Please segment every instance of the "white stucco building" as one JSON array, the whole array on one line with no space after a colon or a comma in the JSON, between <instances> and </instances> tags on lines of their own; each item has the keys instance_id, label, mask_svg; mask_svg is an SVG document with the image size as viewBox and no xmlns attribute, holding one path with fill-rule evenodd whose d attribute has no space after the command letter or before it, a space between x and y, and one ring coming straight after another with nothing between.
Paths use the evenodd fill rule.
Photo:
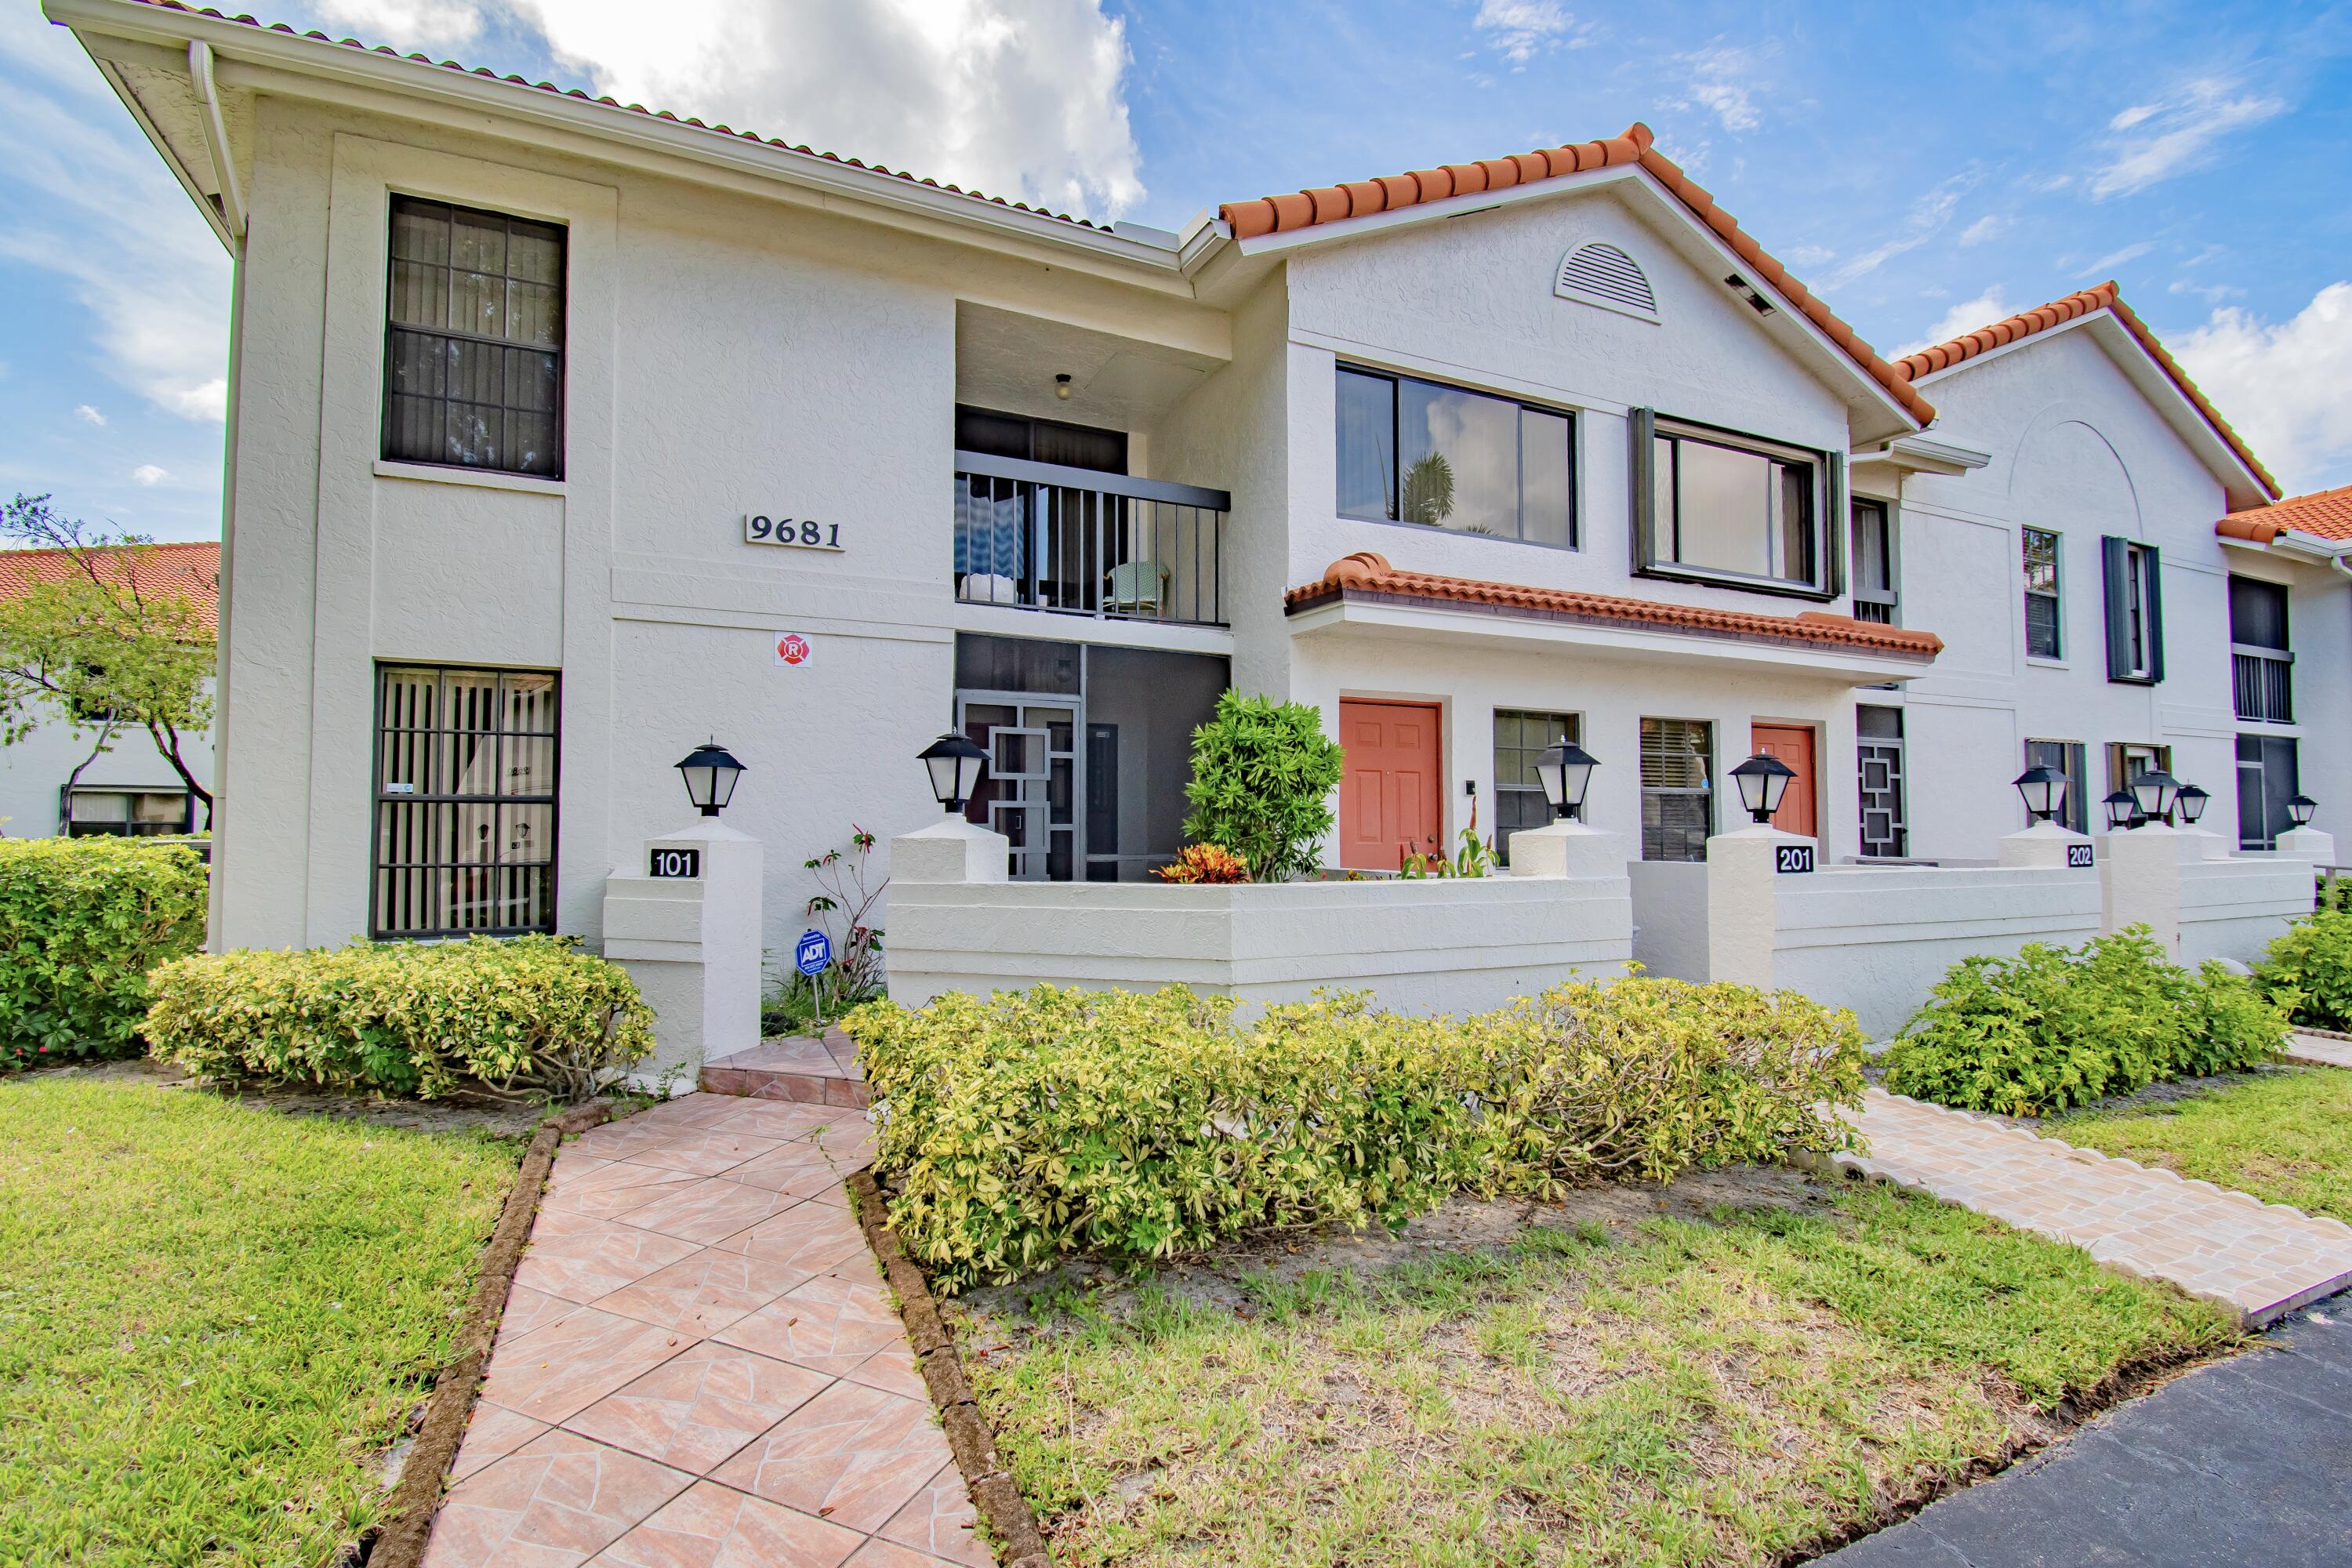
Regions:
<instances>
[{"instance_id":1,"label":"white stucco building","mask_svg":"<svg viewBox=\"0 0 2352 1568\"><path fill-rule=\"evenodd\" d=\"M2234 817L2227 575L2288 584L2299 654L2340 659L2349 597L2322 560L2215 524L2270 499L2267 479L2116 306L1929 373L1880 359L1634 128L1610 139L1222 206L1175 233L1075 221L723 129L143 0L45 0L78 35L237 259L228 440L215 942L332 944L353 935L599 927L605 879L686 812L672 763L709 735L750 764L728 821L768 845L767 947L788 947L808 891L798 863L861 826L887 837L936 816L916 752L950 726L988 745L993 771L972 816L1011 837L1016 877L1131 881L1179 847L1189 731L1227 684L1316 703L1349 757L1328 864L1371 868L1537 819L1532 753L1565 730L1601 760L1586 816L1653 861L1691 860L1725 820L1727 769L1762 749L1799 772L1780 825L1820 838L1824 857L1990 858L2021 815L2010 786L2029 741L2162 747ZM2100 538L2162 550L2165 679L2111 681L2100 657ZM2062 654L2024 656L2021 527L2063 535ZM1891 757L1884 714L1900 715L1897 832L1863 769Z\"/></svg>"}]
</instances>

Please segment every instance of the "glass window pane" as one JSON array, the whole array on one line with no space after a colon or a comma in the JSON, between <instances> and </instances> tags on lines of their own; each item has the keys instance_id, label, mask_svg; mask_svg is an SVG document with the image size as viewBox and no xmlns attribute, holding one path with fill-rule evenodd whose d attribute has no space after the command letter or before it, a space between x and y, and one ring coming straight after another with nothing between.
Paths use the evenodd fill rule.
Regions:
<instances>
[{"instance_id":1,"label":"glass window pane","mask_svg":"<svg viewBox=\"0 0 2352 1568\"><path fill-rule=\"evenodd\" d=\"M1410 381L1399 384L1399 519L1440 526L1461 531L1505 537L1518 536L1518 437L1517 405L1499 399Z\"/></svg>"},{"instance_id":2,"label":"glass window pane","mask_svg":"<svg viewBox=\"0 0 2352 1568\"><path fill-rule=\"evenodd\" d=\"M553 735L556 729L556 677L551 673L509 673L501 678L500 687L502 702L500 727L510 733Z\"/></svg>"},{"instance_id":3,"label":"glass window pane","mask_svg":"<svg viewBox=\"0 0 2352 1568\"><path fill-rule=\"evenodd\" d=\"M2031 592L2053 593L2057 590L2058 568L2058 535L2042 531L2028 529L2023 531L2023 565L2026 587Z\"/></svg>"},{"instance_id":4,"label":"glass window pane","mask_svg":"<svg viewBox=\"0 0 2352 1568\"><path fill-rule=\"evenodd\" d=\"M457 210L452 216L451 264L457 268L504 277L507 266L507 220L488 215Z\"/></svg>"},{"instance_id":5,"label":"glass window pane","mask_svg":"<svg viewBox=\"0 0 2352 1568\"><path fill-rule=\"evenodd\" d=\"M392 212L392 256L398 259L446 267L448 258L451 210L446 205L418 202L406 198L394 198Z\"/></svg>"},{"instance_id":6,"label":"glass window pane","mask_svg":"<svg viewBox=\"0 0 2352 1568\"><path fill-rule=\"evenodd\" d=\"M394 323L438 328L446 325L448 273L445 268L395 258L392 268L390 291L391 319Z\"/></svg>"},{"instance_id":7,"label":"glass window pane","mask_svg":"<svg viewBox=\"0 0 2352 1568\"><path fill-rule=\"evenodd\" d=\"M509 285L506 336L511 341L553 346L561 342L561 292L552 286L526 282L518 282Z\"/></svg>"},{"instance_id":8,"label":"glass window pane","mask_svg":"<svg viewBox=\"0 0 2352 1568\"><path fill-rule=\"evenodd\" d=\"M1776 501L1774 464L1759 455L1686 440L1676 442L1676 530L1673 559L1684 564L1758 576L1771 575L1772 525Z\"/></svg>"},{"instance_id":9,"label":"glass window pane","mask_svg":"<svg viewBox=\"0 0 2352 1568\"><path fill-rule=\"evenodd\" d=\"M1359 519L1391 520L1396 519L1394 433L1395 382L1341 369L1337 379L1338 506L1341 515Z\"/></svg>"},{"instance_id":10,"label":"glass window pane","mask_svg":"<svg viewBox=\"0 0 2352 1568\"><path fill-rule=\"evenodd\" d=\"M1566 547L1574 543L1571 469L1571 424L1566 416L1537 409L1521 408L1522 537L1531 542Z\"/></svg>"},{"instance_id":11,"label":"glass window pane","mask_svg":"<svg viewBox=\"0 0 2352 1568\"><path fill-rule=\"evenodd\" d=\"M1774 560L1774 575L1791 583L1811 583L1815 578L1811 476L1808 468L1776 462L1771 465L1779 481L1775 510L1780 539Z\"/></svg>"},{"instance_id":12,"label":"glass window pane","mask_svg":"<svg viewBox=\"0 0 2352 1568\"><path fill-rule=\"evenodd\" d=\"M514 279L559 286L562 280L562 229L552 226L511 219L508 244L507 272Z\"/></svg>"},{"instance_id":13,"label":"glass window pane","mask_svg":"<svg viewBox=\"0 0 2352 1568\"><path fill-rule=\"evenodd\" d=\"M484 336L499 337L504 335L506 283L502 277L461 269L451 274L449 317L450 329Z\"/></svg>"}]
</instances>

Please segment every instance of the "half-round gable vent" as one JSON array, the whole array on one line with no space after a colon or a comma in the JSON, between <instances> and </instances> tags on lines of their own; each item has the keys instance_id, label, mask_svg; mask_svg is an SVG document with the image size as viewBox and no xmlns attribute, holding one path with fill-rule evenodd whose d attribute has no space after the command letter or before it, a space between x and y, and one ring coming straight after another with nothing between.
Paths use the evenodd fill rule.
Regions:
<instances>
[{"instance_id":1,"label":"half-round gable vent","mask_svg":"<svg viewBox=\"0 0 2352 1568\"><path fill-rule=\"evenodd\" d=\"M1556 282L1555 294L1654 321L1658 320L1655 300L1648 279L1638 263L1624 250L1605 242L1592 242L1576 247L1563 259Z\"/></svg>"}]
</instances>

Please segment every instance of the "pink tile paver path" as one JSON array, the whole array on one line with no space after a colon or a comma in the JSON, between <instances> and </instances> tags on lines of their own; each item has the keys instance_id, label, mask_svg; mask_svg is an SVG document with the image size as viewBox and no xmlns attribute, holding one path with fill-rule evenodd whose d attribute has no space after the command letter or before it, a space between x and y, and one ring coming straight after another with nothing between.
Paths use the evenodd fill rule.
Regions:
<instances>
[{"instance_id":1,"label":"pink tile paver path","mask_svg":"<svg viewBox=\"0 0 2352 1568\"><path fill-rule=\"evenodd\" d=\"M1916 1190L2085 1249L2096 1261L2135 1276L2163 1280L2262 1325L2352 1284L2352 1226L2126 1159L2080 1148L1996 1120L1952 1110L1872 1089L1859 1115L1847 1114L1868 1141L1868 1153L1834 1156L1839 1167Z\"/></svg>"},{"instance_id":2,"label":"pink tile paver path","mask_svg":"<svg viewBox=\"0 0 2352 1568\"><path fill-rule=\"evenodd\" d=\"M559 1152L425 1560L430 1568L989 1568L993 1560L882 1280L841 1189L871 1157L871 1133L862 1110L822 1103L695 1093L567 1141Z\"/></svg>"}]
</instances>

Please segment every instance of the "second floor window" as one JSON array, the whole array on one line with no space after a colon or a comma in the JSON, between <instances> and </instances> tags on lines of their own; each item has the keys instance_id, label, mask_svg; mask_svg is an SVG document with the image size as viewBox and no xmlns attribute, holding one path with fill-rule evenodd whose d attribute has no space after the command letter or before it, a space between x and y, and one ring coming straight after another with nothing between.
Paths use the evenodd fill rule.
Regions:
<instances>
[{"instance_id":1,"label":"second floor window","mask_svg":"<svg viewBox=\"0 0 2352 1568\"><path fill-rule=\"evenodd\" d=\"M2161 605L2160 562L2158 550L2114 536L2103 539L2108 677L2111 681L2155 684L2165 679Z\"/></svg>"},{"instance_id":2,"label":"second floor window","mask_svg":"<svg viewBox=\"0 0 2352 1568\"><path fill-rule=\"evenodd\" d=\"M1635 488L1640 569L1651 574L1724 580L1749 587L1826 596L1830 584L1822 528L1825 463L1820 454L1666 421L1637 409L1635 422Z\"/></svg>"},{"instance_id":3,"label":"second floor window","mask_svg":"<svg viewBox=\"0 0 2352 1568\"><path fill-rule=\"evenodd\" d=\"M1337 510L1348 518L1412 523L1562 547L1575 546L1572 420L1564 413L1411 378L1342 367L1337 372Z\"/></svg>"},{"instance_id":4,"label":"second floor window","mask_svg":"<svg viewBox=\"0 0 2352 1568\"><path fill-rule=\"evenodd\" d=\"M2026 527L2021 532L2024 594L2025 650L2029 657L2051 659L2062 658L2060 579L2060 535L2052 531Z\"/></svg>"},{"instance_id":5,"label":"second floor window","mask_svg":"<svg viewBox=\"0 0 2352 1568\"><path fill-rule=\"evenodd\" d=\"M2234 712L2240 720L2286 724L2293 721L2292 680L2293 656L2289 650L2287 589L2280 584L2233 575L2229 579L2230 616L2232 647Z\"/></svg>"},{"instance_id":6,"label":"second floor window","mask_svg":"<svg viewBox=\"0 0 2352 1568\"><path fill-rule=\"evenodd\" d=\"M564 231L557 226L397 195L393 198L382 452L384 458L549 478L561 478L565 257Z\"/></svg>"},{"instance_id":7,"label":"second floor window","mask_svg":"<svg viewBox=\"0 0 2352 1568\"><path fill-rule=\"evenodd\" d=\"M1895 564L1895 531L1892 507L1881 500L1857 499L1852 503L1853 614L1858 620L1887 625L1896 624L1899 600Z\"/></svg>"}]
</instances>

